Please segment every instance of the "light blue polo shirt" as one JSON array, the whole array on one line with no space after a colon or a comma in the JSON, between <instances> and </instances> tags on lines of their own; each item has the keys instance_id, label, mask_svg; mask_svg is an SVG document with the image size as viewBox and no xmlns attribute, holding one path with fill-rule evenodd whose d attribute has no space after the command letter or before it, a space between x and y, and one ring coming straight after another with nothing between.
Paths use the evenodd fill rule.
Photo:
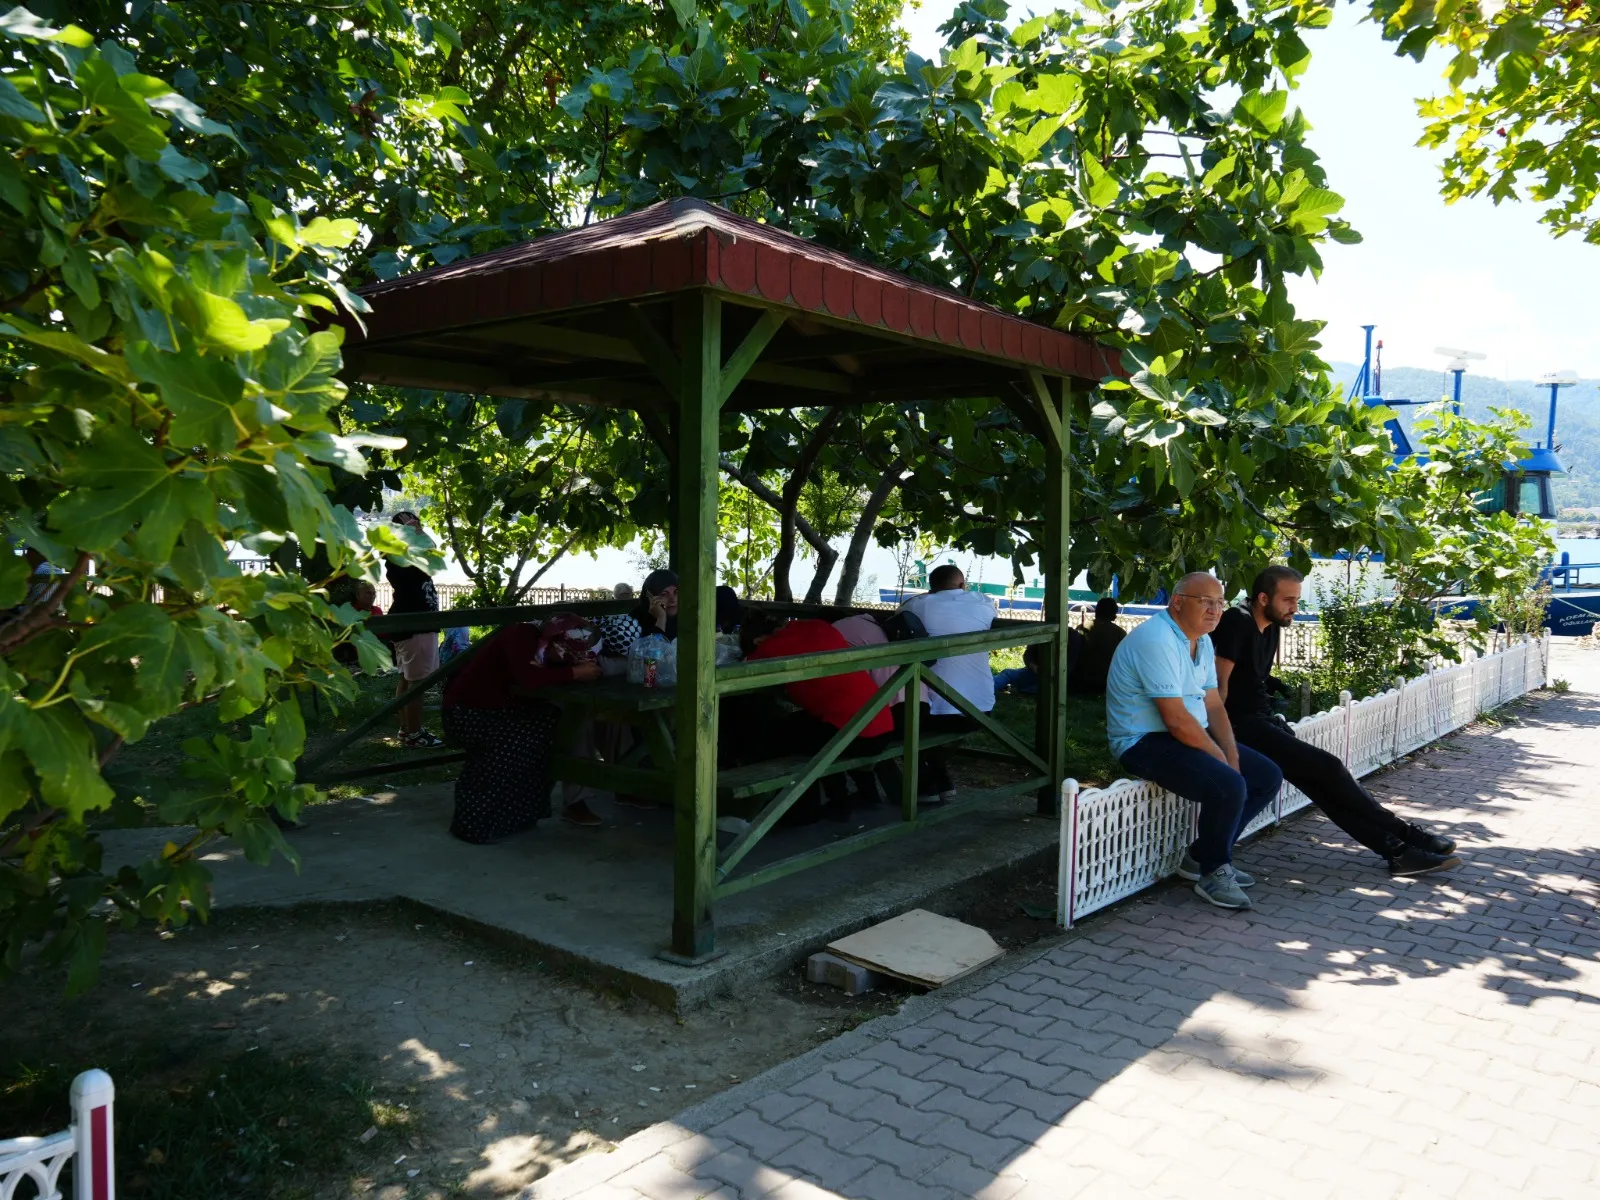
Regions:
<instances>
[{"instance_id":1,"label":"light blue polo shirt","mask_svg":"<svg viewBox=\"0 0 1600 1200\"><path fill-rule=\"evenodd\" d=\"M1188 637L1165 609L1130 632L1116 648L1108 674L1106 697L1107 732L1112 751L1119 758L1145 734L1167 730L1154 698L1181 698L1186 709L1203 728L1209 726L1204 699L1207 691L1218 687L1213 648L1209 636L1202 636L1192 658Z\"/></svg>"}]
</instances>

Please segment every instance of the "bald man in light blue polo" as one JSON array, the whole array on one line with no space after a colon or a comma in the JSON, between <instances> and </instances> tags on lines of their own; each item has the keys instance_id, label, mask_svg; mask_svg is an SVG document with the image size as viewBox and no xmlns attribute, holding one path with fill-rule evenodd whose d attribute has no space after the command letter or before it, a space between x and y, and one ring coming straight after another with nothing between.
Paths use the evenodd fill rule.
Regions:
<instances>
[{"instance_id":1,"label":"bald man in light blue polo","mask_svg":"<svg viewBox=\"0 0 1600 1200\"><path fill-rule=\"evenodd\" d=\"M1113 657L1107 681L1107 733L1113 752L1129 771L1200 805L1198 831L1177 872L1195 883L1195 892L1212 905L1230 910L1252 907L1245 890L1256 881L1231 865L1232 848L1241 830L1276 797L1283 780L1279 768L1265 756L1236 743L1219 691L1210 633L1217 625L1225 606L1221 584L1207 572L1186 574L1174 588L1168 608L1145 621L1121 642Z\"/></svg>"}]
</instances>

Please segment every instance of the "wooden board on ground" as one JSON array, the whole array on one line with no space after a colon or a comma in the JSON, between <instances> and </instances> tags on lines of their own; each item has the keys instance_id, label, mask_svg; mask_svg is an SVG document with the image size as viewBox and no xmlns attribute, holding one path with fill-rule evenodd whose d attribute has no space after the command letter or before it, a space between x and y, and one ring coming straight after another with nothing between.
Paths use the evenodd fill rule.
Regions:
<instances>
[{"instance_id":1,"label":"wooden board on ground","mask_svg":"<svg viewBox=\"0 0 1600 1200\"><path fill-rule=\"evenodd\" d=\"M933 988L948 984L998 959L1004 952L984 930L924 910L916 909L829 944L827 950L837 956L910 983Z\"/></svg>"}]
</instances>

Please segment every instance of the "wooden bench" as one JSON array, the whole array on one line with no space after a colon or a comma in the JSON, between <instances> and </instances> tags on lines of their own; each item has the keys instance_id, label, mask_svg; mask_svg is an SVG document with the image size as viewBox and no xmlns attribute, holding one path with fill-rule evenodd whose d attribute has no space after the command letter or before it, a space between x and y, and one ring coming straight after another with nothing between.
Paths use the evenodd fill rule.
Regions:
<instances>
[{"instance_id":1,"label":"wooden bench","mask_svg":"<svg viewBox=\"0 0 1600 1200\"><path fill-rule=\"evenodd\" d=\"M732 815L744 815L743 810L752 806L731 803L779 791L797 777L810 760L810 756L786 756L746 766L721 770L718 776L719 811ZM904 742L896 741L886 749L874 754L841 755L822 772L819 778L869 768L879 763L900 761L904 754ZM949 732L922 736L919 743L922 751L958 743L970 736L968 732Z\"/></svg>"}]
</instances>

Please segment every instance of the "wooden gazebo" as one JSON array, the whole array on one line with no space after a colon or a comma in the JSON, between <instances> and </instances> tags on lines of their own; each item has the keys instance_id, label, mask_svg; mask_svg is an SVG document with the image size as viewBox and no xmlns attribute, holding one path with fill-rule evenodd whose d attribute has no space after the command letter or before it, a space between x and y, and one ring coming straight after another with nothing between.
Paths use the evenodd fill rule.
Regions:
<instances>
[{"instance_id":1,"label":"wooden gazebo","mask_svg":"<svg viewBox=\"0 0 1600 1200\"><path fill-rule=\"evenodd\" d=\"M673 467L671 550L680 575L679 682L670 702L676 728L661 728L657 742L674 753L675 879L670 958L693 964L714 954L714 899L968 810L985 796L918 813L915 763L921 745L914 703L906 711L904 820L737 876L734 869L806 787L839 764L841 750L901 688L926 682L971 716L1032 774L1005 792L1037 791L1042 812L1053 812L1063 778L1066 678L1062 641L1067 583L1069 389L1119 372L1115 353L1079 337L1051 330L696 201L681 200L362 289L372 309L362 327L347 321L346 377L372 383L624 407L635 410ZM933 400L989 396L1009 406L1042 442L1048 468L1041 568L1047 585L1042 623L998 621L992 631L716 668L713 654L720 412ZM743 779L744 794L773 794L744 835L717 853L717 698L855 668L898 667L872 703L809 763L762 780ZM1033 746L965 702L921 665L934 657L1036 643L1048 644ZM526 619L540 610L483 610L379 619L389 633ZM304 771L312 779L333 754L335 746ZM567 763L570 778L584 778L582 764Z\"/></svg>"}]
</instances>

